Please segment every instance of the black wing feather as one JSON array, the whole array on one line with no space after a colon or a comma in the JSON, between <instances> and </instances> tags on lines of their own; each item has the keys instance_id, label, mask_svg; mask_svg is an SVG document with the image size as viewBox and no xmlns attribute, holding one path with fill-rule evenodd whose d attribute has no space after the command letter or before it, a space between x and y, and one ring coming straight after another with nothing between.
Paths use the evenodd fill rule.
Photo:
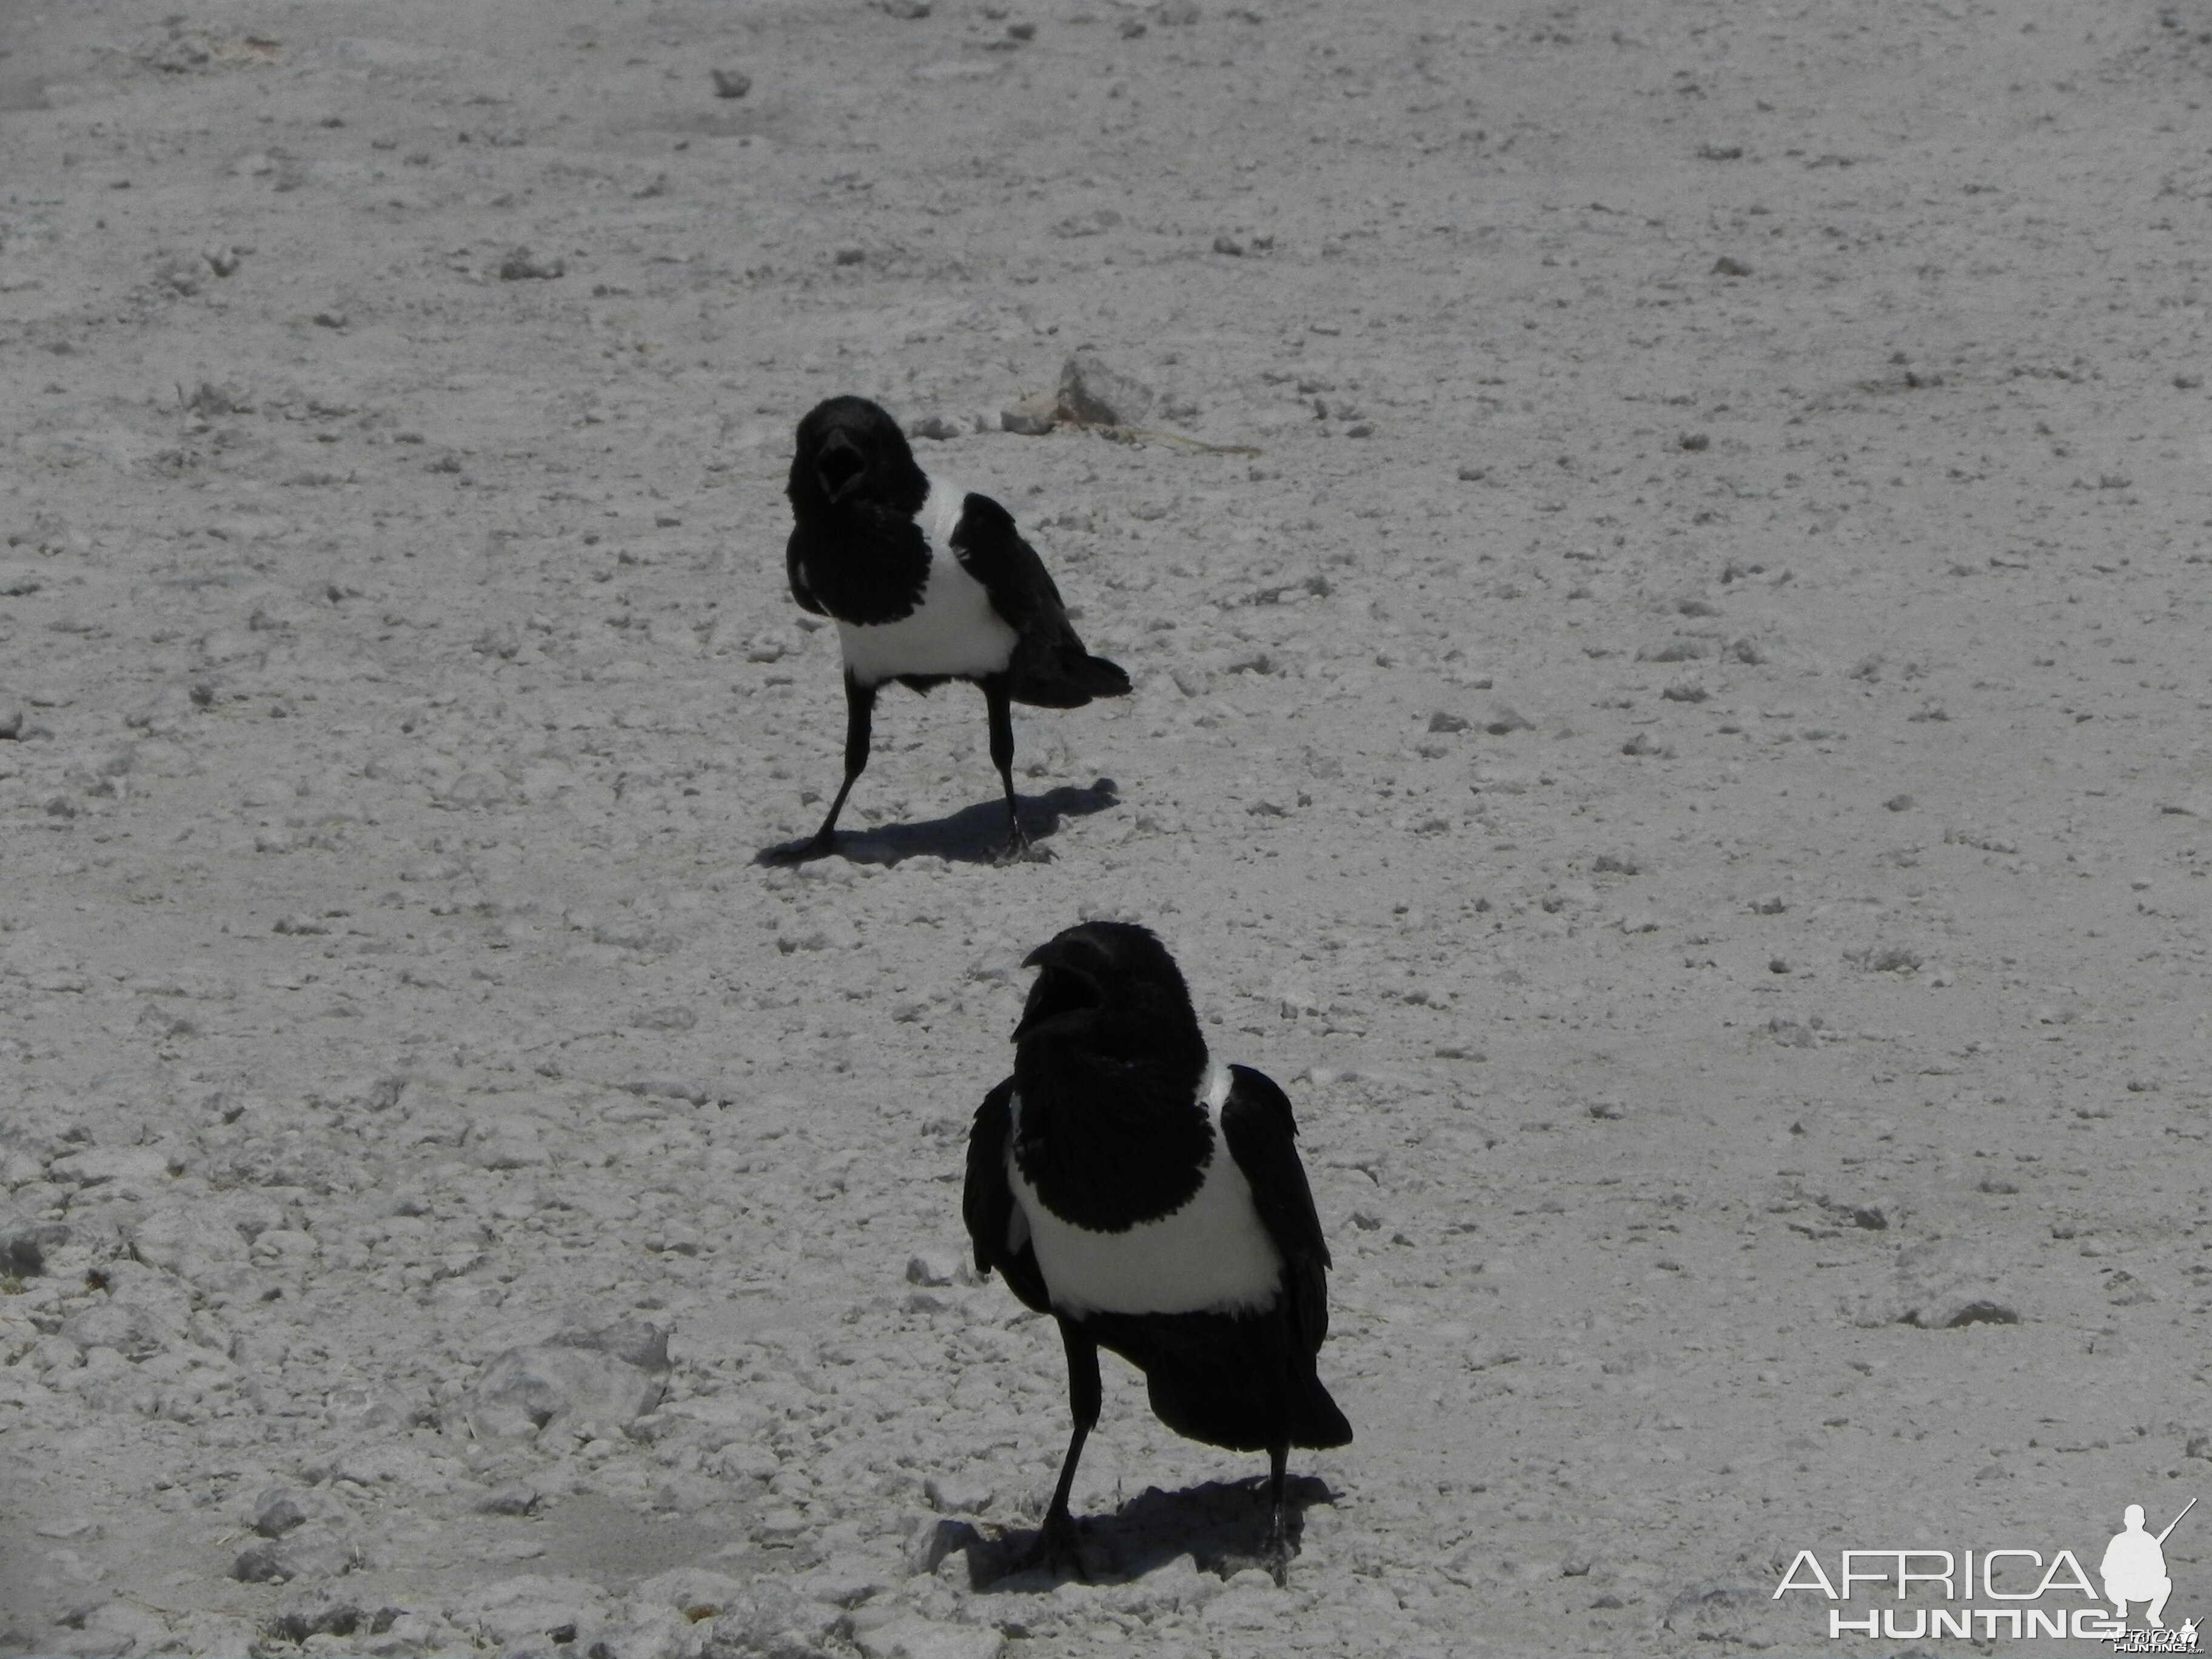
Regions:
<instances>
[{"instance_id":1,"label":"black wing feather","mask_svg":"<svg viewBox=\"0 0 2212 1659\"><path fill-rule=\"evenodd\" d=\"M994 608L1018 633L1026 635L1037 626L1067 628L1063 599L1036 550L1021 535L1012 517L1002 505L988 496L970 493L965 496L959 522L951 539L952 551L964 569L985 588Z\"/></svg>"},{"instance_id":2,"label":"black wing feather","mask_svg":"<svg viewBox=\"0 0 2212 1659\"><path fill-rule=\"evenodd\" d=\"M1021 535L1012 515L994 499L973 492L965 496L959 521L950 540L952 553L965 571L984 587L992 606L1018 635L1008 672L1011 695L1015 701L1042 707L1079 708L1095 697L1127 695L1132 685L1120 666L1088 653L1068 617L1061 595L1034 548Z\"/></svg>"},{"instance_id":3,"label":"black wing feather","mask_svg":"<svg viewBox=\"0 0 2212 1659\"><path fill-rule=\"evenodd\" d=\"M1307 1179L1296 1150L1296 1122L1290 1100L1270 1079L1251 1067L1231 1066L1233 1086L1218 1118L1229 1151L1249 1182L1261 1220L1284 1260L1290 1306L1298 1338L1308 1354L1317 1352L1327 1334L1326 1272L1332 1263Z\"/></svg>"},{"instance_id":4,"label":"black wing feather","mask_svg":"<svg viewBox=\"0 0 2212 1659\"><path fill-rule=\"evenodd\" d=\"M1038 1312L1050 1312L1050 1297L1032 1248L1025 1242L1018 1251L1008 1247L1009 1229L1015 1217L1016 1200L1006 1174L1007 1151L1011 1137L1013 1081L1011 1077L989 1091L976 1112L969 1138L963 1211L979 1274L999 1270L1018 1300Z\"/></svg>"},{"instance_id":5,"label":"black wing feather","mask_svg":"<svg viewBox=\"0 0 2212 1659\"><path fill-rule=\"evenodd\" d=\"M814 594L806 580L800 554L800 535L795 531L787 543L787 570L790 591L795 601L807 612L824 617L829 613Z\"/></svg>"}]
</instances>

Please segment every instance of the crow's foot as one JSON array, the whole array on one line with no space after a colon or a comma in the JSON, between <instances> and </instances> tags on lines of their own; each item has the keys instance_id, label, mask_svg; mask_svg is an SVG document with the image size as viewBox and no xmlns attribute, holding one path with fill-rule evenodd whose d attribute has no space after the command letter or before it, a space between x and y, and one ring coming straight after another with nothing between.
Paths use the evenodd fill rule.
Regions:
<instances>
[{"instance_id":1,"label":"crow's foot","mask_svg":"<svg viewBox=\"0 0 2212 1659\"><path fill-rule=\"evenodd\" d=\"M770 849L765 855L766 861L776 864L795 865L830 855L834 851L834 832L825 830L811 836Z\"/></svg>"},{"instance_id":2,"label":"crow's foot","mask_svg":"<svg viewBox=\"0 0 2212 1659\"><path fill-rule=\"evenodd\" d=\"M994 862L1001 866L1023 862L1049 862L1054 857L1051 848L1033 843L1025 832L1017 826L1012 836L994 858Z\"/></svg>"},{"instance_id":3,"label":"crow's foot","mask_svg":"<svg viewBox=\"0 0 2212 1659\"><path fill-rule=\"evenodd\" d=\"M1273 1533L1260 1555L1259 1565L1267 1571L1279 1589L1287 1589L1288 1565L1296 1552L1283 1531L1279 1528Z\"/></svg>"},{"instance_id":4,"label":"crow's foot","mask_svg":"<svg viewBox=\"0 0 2212 1659\"><path fill-rule=\"evenodd\" d=\"M1072 1516L1065 1509L1048 1511L1036 1539L1014 1565L1017 1572L1072 1573L1076 1578L1087 1582L1079 1555L1079 1530Z\"/></svg>"}]
</instances>

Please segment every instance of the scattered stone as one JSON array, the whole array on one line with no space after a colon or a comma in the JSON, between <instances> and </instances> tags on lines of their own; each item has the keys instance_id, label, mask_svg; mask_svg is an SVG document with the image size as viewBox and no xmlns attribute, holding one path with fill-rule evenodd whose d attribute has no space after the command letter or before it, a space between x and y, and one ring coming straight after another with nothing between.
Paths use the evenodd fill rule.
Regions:
<instances>
[{"instance_id":1,"label":"scattered stone","mask_svg":"<svg viewBox=\"0 0 2212 1659\"><path fill-rule=\"evenodd\" d=\"M174 255L164 257L158 278L178 294L187 297L197 295L200 290L204 275L200 262L188 256Z\"/></svg>"},{"instance_id":2,"label":"scattered stone","mask_svg":"<svg viewBox=\"0 0 2212 1659\"><path fill-rule=\"evenodd\" d=\"M820 1652L843 1616L840 1608L809 1596L783 1580L764 1576L748 1583L740 1596L708 1625L708 1655L714 1656L746 1655L809 1655Z\"/></svg>"},{"instance_id":3,"label":"scattered stone","mask_svg":"<svg viewBox=\"0 0 2212 1659\"><path fill-rule=\"evenodd\" d=\"M938 441L950 441L962 436L966 429L962 422L957 418L939 414L932 414L918 417L907 423L907 435Z\"/></svg>"},{"instance_id":4,"label":"scattered stone","mask_svg":"<svg viewBox=\"0 0 2212 1659\"><path fill-rule=\"evenodd\" d=\"M1053 228L1054 234L1064 238L1080 238L1101 234L1121 225L1124 217L1119 211L1110 208L1102 208L1072 216L1059 222Z\"/></svg>"},{"instance_id":5,"label":"scattered stone","mask_svg":"<svg viewBox=\"0 0 2212 1659\"><path fill-rule=\"evenodd\" d=\"M713 1091L706 1085L690 1079L664 1078L644 1078L628 1080L617 1085L623 1091L645 1098L681 1099L695 1105L705 1105L715 1097Z\"/></svg>"},{"instance_id":6,"label":"scattered stone","mask_svg":"<svg viewBox=\"0 0 2212 1659\"><path fill-rule=\"evenodd\" d=\"M280 1486L266 1488L254 1502L252 1518L254 1531L267 1538L281 1538L307 1521L315 1506L313 1499L295 1488Z\"/></svg>"},{"instance_id":7,"label":"scattered stone","mask_svg":"<svg viewBox=\"0 0 2212 1659\"><path fill-rule=\"evenodd\" d=\"M98 1645L89 1650L98 1654L149 1654L173 1649L170 1627L155 1611L136 1601L117 1600L97 1606L76 1622L87 1637ZM73 1645L70 1651L86 1651Z\"/></svg>"},{"instance_id":8,"label":"scattered stone","mask_svg":"<svg viewBox=\"0 0 2212 1659\"><path fill-rule=\"evenodd\" d=\"M1980 1246L1965 1239L1941 1238L1903 1249L1896 1266L1899 1302L1897 1319L1928 1329L1950 1328L1980 1322L2014 1324L2021 1319L2013 1300L1996 1285L1987 1255Z\"/></svg>"},{"instance_id":9,"label":"scattered stone","mask_svg":"<svg viewBox=\"0 0 2212 1659\"><path fill-rule=\"evenodd\" d=\"M1760 1586L1712 1580L1692 1585L1677 1594L1669 1602L1662 1622L1665 1630L1706 1642L1743 1642L1767 1609L1768 1592Z\"/></svg>"},{"instance_id":10,"label":"scattered stone","mask_svg":"<svg viewBox=\"0 0 2212 1659\"><path fill-rule=\"evenodd\" d=\"M669 1369L665 1331L646 1322L632 1321L596 1332L572 1334L546 1344L508 1350L493 1360L461 1402L459 1416L480 1440L532 1438L548 1427L595 1423L618 1429L653 1409L662 1397Z\"/></svg>"},{"instance_id":11,"label":"scattered stone","mask_svg":"<svg viewBox=\"0 0 2212 1659\"><path fill-rule=\"evenodd\" d=\"M129 1232L133 1252L141 1261L171 1273L198 1290L220 1290L255 1277L250 1266L247 1242L228 1208L203 1202L157 1208L146 1214Z\"/></svg>"},{"instance_id":12,"label":"scattered stone","mask_svg":"<svg viewBox=\"0 0 2212 1659\"><path fill-rule=\"evenodd\" d=\"M942 1514L977 1515L987 1510L996 1495L991 1486L984 1481L965 1475L933 1475L925 1479L925 1495L933 1508Z\"/></svg>"},{"instance_id":13,"label":"scattered stone","mask_svg":"<svg viewBox=\"0 0 2212 1659\"><path fill-rule=\"evenodd\" d=\"M1923 957L1915 949L1901 944L1890 943L1874 945L1860 950L1844 951L1844 959L1867 972L1911 972L1922 966Z\"/></svg>"},{"instance_id":14,"label":"scattered stone","mask_svg":"<svg viewBox=\"0 0 2212 1659\"><path fill-rule=\"evenodd\" d=\"M750 90L753 82L750 75L738 70L716 69L710 71L715 95L719 99L733 100L744 98Z\"/></svg>"},{"instance_id":15,"label":"scattered stone","mask_svg":"<svg viewBox=\"0 0 2212 1659\"><path fill-rule=\"evenodd\" d=\"M242 1583L283 1583L298 1579L319 1579L339 1577L363 1564L360 1551L335 1531L319 1525L302 1525L279 1538L260 1540L242 1548L234 1559L228 1576Z\"/></svg>"},{"instance_id":16,"label":"scattered stone","mask_svg":"<svg viewBox=\"0 0 2212 1659\"><path fill-rule=\"evenodd\" d=\"M1534 723L1509 704L1501 702L1494 705L1491 717L1484 723L1484 732L1493 736L1504 736L1534 729Z\"/></svg>"},{"instance_id":17,"label":"scattered stone","mask_svg":"<svg viewBox=\"0 0 2212 1659\"><path fill-rule=\"evenodd\" d=\"M1062 417L1079 423L1121 427L1139 425L1150 415L1158 399L1150 387L1109 366L1096 352L1084 348L1068 357L1062 368L1057 403Z\"/></svg>"},{"instance_id":18,"label":"scattered stone","mask_svg":"<svg viewBox=\"0 0 2212 1659\"><path fill-rule=\"evenodd\" d=\"M768 631L753 635L745 640L743 646L743 654L747 661L767 664L779 661L792 650L792 643L787 635L776 631Z\"/></svg>"},{"instance_id":19,"label":"scattered stone","mask_svg":"<svg viewBox=\"0 0 2212 1659\"><path fill-rule=\"evenodd\" d=\"M565 276L565 260L558 256L539 257L526 246L517 246L504 255L496 272L501 280L550 280Z\"/></svg>"},{"instance_id":20,"label":"scattered stone","mask_svg":"<svg viewBox=\"0 0 2212 1659\"><path fill-rule=\"evenodd\" d=\"M1043 435L1052 431L1060 417L1060 401L1056 398L1040 395L1025 398L1002 410L1000 416L1000 430L1022 435Z\"/></svg>"},{"instance_id":21,"label":"scattered stone","mask_svg":"<svg viewBox=\"0 0 2212 1659\"><path fill-rule=\"evenodd\" d=\"M30 1218L0 1211L0 1274L23 1279L33 1278L46 1272L48 1253L70 1242L72 1229L65 1223Z\"/></svg>"},{"instance_id":22,"label":"scattered stone","mask_svg":"<svg viewBox=\"0 0 2212 1659\"><path fill-rule=\"evenodd\" d=\"M926 1522L914 1535L906 1555L907 1570L914 1575L933 1575L949 1556L982 1544L982 1536L969 1521L935 1517Z\"/></svg>"},{"instance_id":23,"label":"scattered stone","mask_svg":"<svg viewBox=\"0 0 2212 1659\"><path fill-rule=\"evenodd\" d=\"M1753 274L1752 266L1729 256L1721 256L1711 269L1711 274L1734 277L1743 277Z\"/></svg>"},{"instance_id":24,"label":"scattered stone","mask_svg":"<svg viewBox=\"0 0 2212 1659\"><path fill-rule=\"evenodd\" d=\"M1710 446L1711 441L1709 434L1700 432L1682 434L1678 439L1678 447L1682 450L1693 453L1705 451Z\"/></svg>"},{"instance_id":25,"label":"scattered stone","mask_svg":"<svg viewBox=\"0 0 2212 1659\"><path fill-rule=\"evenodd\" d=\"M1908 793L1900 793L1885 800L1883 804L1886 809L1893 812L1902 812L1911 809L1915 804L1914 797Z\"/></svg>"},{"instance_id":26,"label":"scattered stone","mask_svg":"<svg viewBox=\"0 0 2212 1659\"><path fill-rule=\"evenodd\" d=\"M445 1611L449 1620L496 1646L514 1644L518 1651L547 1651L555 1632L568 1629L573 1632L605 1621L608 1597L599 1586L583 1579L528 1574L495 1582L473 1591Z\"/></svg>"},{"instance_id":27,"label":"scattered stone","mask_svg":"<svg viewBox=\"0 0 2212 1659\"><path fill-rule=\"evenodd\" d=\"M1693 679L1674 683L1662 690L1662 700L1691 704L1701 703L1708 700L1709 693L1702 683Z\"/></svg>"},{"instance_id":28,"label":"scattered stone","mask_svg":"<svg viewBox=\"0 0 2212 1659\"><path fill-rule=\"evenodd\" d=\"M63 1322L59 1334L82 1349L110 1348L133 1363L149 1358L166 1347L170 1334L161 1322L143 1307L102 1299Z\"/></svg>"},{"instance_id":29,"label":"scattered stone","mask_svg":"<svg viewBox=\"0 0 2212 1659\"><path fill-rule=\"evenodd\" d=\"M1000 1659L1007 1646L1007 1638L995 1628L942 1624L909 1614L873 1629L858 1632L854 1638L866 1659Z\"/></svg>"},{"instance_id":30,"label":"scattered stone","mask_svg":"<svg viewBox=\"0 0 2212 1659\"><path fill-rule=\"evenodd\" d=\"M975 1282L973 1271L961 1257L950 1251L929 1250L913 1255L906 1264L905 1275L907 1283L928 1287L939 1287L957 1284L971 1284Z\"/></svg>"},{"instance_id":31,"label":"scattered stone","mask_svg":"<svg viewBox=\"0 0 2212 1659\"><path fill-rule=\"evenodd\" d=\"M1431 714L1426 729L1432 733L1455 733L1469 729L1470 723L1465 717L1443 710L1438 710Z\"/></svg>"},{"instance_id":32,"label":"scattered stone","mask_svg":"<svg viewBox=\"0 0 2212 1659\"><path fill-rule=\"evenodd\" d=\"M927 18L931 15L931 6L927 0L871 0L871 4L877 9L893 18L903 21L915 21Z\"/></svg>"}]
</instances>

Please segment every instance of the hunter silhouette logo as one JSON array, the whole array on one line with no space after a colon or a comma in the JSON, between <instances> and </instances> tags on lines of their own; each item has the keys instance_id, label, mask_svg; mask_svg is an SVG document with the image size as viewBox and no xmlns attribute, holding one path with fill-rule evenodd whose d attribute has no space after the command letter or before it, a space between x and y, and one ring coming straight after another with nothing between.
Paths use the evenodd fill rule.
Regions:
<instances>
[{"instance_id":1,"label":"hunter silhouette logo","mask_svg":"<svg viewBox=\"0 0 2212 1659\"><path fill-rule=\"evenodd\" d=\"M2147 1601L2146 1624L2154 1630L2165 1628L2160 1616L2173 1588L2163 1560L2162 1545L2197 1500L2193 1498L2166 1528L2154 1538L2144 1531L2145 1511L2140 1504L2129 1504L2123 1514L2124 1530L2110 1540L2099 1568L2106 1599L2112 1602L2117 1616L2124 1622L2130 1601Z\"/></svg>"},{"instance_id":2,"label":"hunter silhouette logo","mask_svg":"<svg viewBox=\"0 0 2212 1659\"><path fill-rule=\"evenodd\" d=\"M2199 1626L2193 1618L2172 1629L2163 1619L2174 1588L2162 1547L2198 1501L2193 1497L2159 1533L2148 1531L2144 1506L2128 1504L2099 1561L2095 1584L2073 1549L1845 1549L1832 1578L1814 1550L1799 1549L1772 1595L1778 1600L1792 1592L1812 1592L1833 1603L1850 1604L1857 1597L1905 1604L1909 1595L1919 1604L1828 1608L1830 1638L1854 1635L1893 1641L1948 1637L1976 1642L1985 1649L1997 1639L2050 1638L2107 1641L2117 1652L2197 1653ZM2128 1624L2130 1606L2142 1608L2142 1625Z\"/></svg>"}]
</instances>

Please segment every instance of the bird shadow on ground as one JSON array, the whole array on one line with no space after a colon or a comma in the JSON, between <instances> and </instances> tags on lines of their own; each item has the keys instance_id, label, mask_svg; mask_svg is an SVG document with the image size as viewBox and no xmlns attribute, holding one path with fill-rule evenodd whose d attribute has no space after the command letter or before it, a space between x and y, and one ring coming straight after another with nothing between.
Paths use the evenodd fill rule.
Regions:
<instances>
[{"instance_id":1,"label":"bird shadow on ground","mask_svg":"<svg viewBox=\"0 0 2212 1659\"><path fill-rule=\"evenodd\" d=\"M1133 1582L1186 1554L1200 1571L1227 1577L1247 1567L1266 1568L1271 1513L1264 1476L1232 1483L1210 1482L1172 1492L1150 1487L1113 1513L1079 1520L1081 1577L1096 1585ZM938 1522L939 1557L964 1552L971 1589L990 1592L1036 1592L1073 1576L1068 1569L1017 1569L1039 1535L1035 1528L979 1530L968 1522L948 1520ZM1293 1476L1286 1485L1286 1528L1294 1550L1302 1534L1304 1510L1315 1503L1334 1503L1336 1494L1317 1476Z\"/></svg>"},{"instance_id":2,"label":"bird shadow on ground","mask_svg":"<svg viewBox=\"0 0 2212 1659\"><path fill-rule=\"evenodd\" d=\"M918 823L880 825L838 832L833 853L852 862L895 865L906 859L926 854L959 863L989 864L999 860L1007 841L1003 798L979 803L945 817ZM1089 787L1060 786L1041 796L1017 798L1021 823L1035 846L1056 832L1065 818L1091 815L1119 804L1118 787L1112 779L1100 778ZM771 866L792 863L807 843L804 840L763 848L754 857L755 865ZM1039 856L1050 856L1040 844Z\"/></svg>"}]
</instances>

